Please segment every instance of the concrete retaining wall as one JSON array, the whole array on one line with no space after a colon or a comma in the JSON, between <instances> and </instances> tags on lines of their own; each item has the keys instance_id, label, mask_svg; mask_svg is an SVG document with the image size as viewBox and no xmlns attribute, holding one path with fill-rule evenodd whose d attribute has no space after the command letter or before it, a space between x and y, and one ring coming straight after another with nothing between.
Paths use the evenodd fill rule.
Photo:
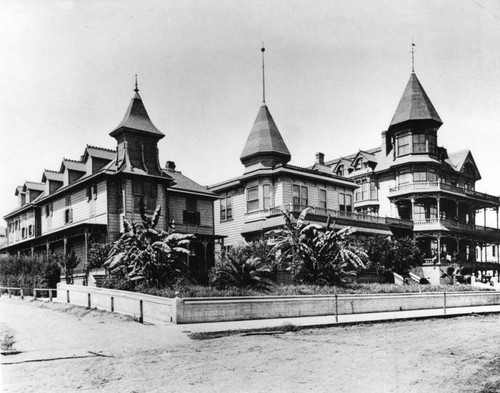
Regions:
<instances>
[{"instance_id":1,"label":"concrete retaining wall","mask_svg":"<svg viewBox=\"0 0 500 393\"><path fill-rule=\"evenodd\" d=\"M53 300L62 303L67 303L102 310L115 312L134 317L144 322L157 323L167 323L174 322L175 313L174 309L175 305L174 299L124 291L76 285L70 285L58 283L57 297Z\"/></svg>"},{"instance_id":2,"label":"concrete retaining wall","mask_svg":"<svg viewBox=\"0 0 500 393\"><path fill-rule=\"evenodd\" d=\"M261 319L287 318L311 316L340 315L432 309L442 309L445 313L448 308L475 306L500 305L500 292L492 292L427 293L359 295L318 296L274 296L252 297L198 298L172 299L124 291L64 284L59 283L56 301L126 314L150 323L195 323Z\"/></svg>"},{"instance_id":3,"label":"concrete retaining wall","mask_svg":"<svg viewBox=\"0 0 500 393\"><path fill-rule=\"evenodd\" d=\"M245 298L198 298L176 299L177 323L190 323L213 322L242 320L331 315L340 315L432 309L443 309L455 307L494 305L500 305L500 292L467 292L460 293L394 294L360 295L315 296L300 296Z\"/></svg>"}]
</instances>

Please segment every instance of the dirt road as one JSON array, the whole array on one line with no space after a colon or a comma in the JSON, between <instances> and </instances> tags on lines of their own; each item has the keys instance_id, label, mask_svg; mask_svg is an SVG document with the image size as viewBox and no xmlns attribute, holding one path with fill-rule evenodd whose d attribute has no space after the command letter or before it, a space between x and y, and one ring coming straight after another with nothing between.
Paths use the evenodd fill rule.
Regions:
<instances>
[{"instance_id":1,"label":"dirt road","mask_svg":"<svg viewBox=\"0 0 500 393\"><path fill-rule=\"evenodd\" d=\"M15 349L22 351L19 355L2 356L1 377L2 392L297 392L500 392L500 349L498 342L500 331L500 315L474 316L336 327L332 328L302 330L295 333L259 336L232 336L202 341L191 340L178 326L163 326L143 325L121 316L59 304L48 304L0 298L1 327L12 331L16 340Z\"/></svg>"}]
</instances>

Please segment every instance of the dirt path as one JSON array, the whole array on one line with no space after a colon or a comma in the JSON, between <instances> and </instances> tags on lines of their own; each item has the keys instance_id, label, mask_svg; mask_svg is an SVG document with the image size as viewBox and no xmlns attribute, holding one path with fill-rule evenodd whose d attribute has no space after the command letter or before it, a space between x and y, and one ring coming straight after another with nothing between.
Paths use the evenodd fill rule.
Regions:
<instances>
[{"instance_id":1,"label":"dirt path","mask_svg":"<svg viewBox=\"0 0 500 393\"><path fill-rule=\"evenodd\" d=\"M2 392L278 392L500 392L500 349L497 342L500 329L500 315L475 316L441 319L346 326L324 329L312 329L272 336L234 336L202 341L191 340L176 326L141 325L125 317L63 305L45 305L38 302L24 302L1 298L0 303L0 319L16 336L15 348L26 352L12 356L2 356ZM34 363L29 360L61 358Z\"/></svg>"}]
</instances>

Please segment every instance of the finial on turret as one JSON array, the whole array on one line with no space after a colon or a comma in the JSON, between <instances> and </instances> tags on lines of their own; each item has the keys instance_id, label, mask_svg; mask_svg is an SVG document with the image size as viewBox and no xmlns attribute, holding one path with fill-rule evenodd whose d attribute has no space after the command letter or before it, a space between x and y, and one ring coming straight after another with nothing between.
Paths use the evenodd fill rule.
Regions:
<instances>
[{"instance_id":1,"label":"finial on turret","mask_svg":"<svg viewBox=\"0 0 500 393\"><path fill-rule=\"evenodd\" d=\"M416 72L414 70L414 55L415 49L415 45L412 41L411 51L412 57L412 73Z\"/></svg>"},{"instance_id":2,"label":"finial on turret","mask_svg":"<svg viewBox=\"0 0 500 393\"><path fill-rule=\"evenodd\" d=\"M262 73L263 91L263 103L265 106L265 72L264 53L265 51L264 42L262 42L261 53L262 51Z\"/></svg>"},{"instance_id":3,"label":"finial on turret","mask_svg":"<svg viewBox=\"0 0 500 393\"><path fill-rule=\"evenodd\" d=\"M135 74L135 75L135 88L134 90L137 94L139 91L138 87L137 74Z\"/></svg>"}]
</instances>

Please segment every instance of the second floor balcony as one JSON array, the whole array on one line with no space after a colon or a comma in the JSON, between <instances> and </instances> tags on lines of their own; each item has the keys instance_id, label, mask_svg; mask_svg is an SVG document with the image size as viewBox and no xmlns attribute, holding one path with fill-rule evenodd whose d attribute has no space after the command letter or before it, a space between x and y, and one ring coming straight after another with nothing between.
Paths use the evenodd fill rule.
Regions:
<instances>
[{"instance_id":1,"label":"second floor balcony","mask_svg":"<svg viewBox=\"0 0 500 393\"><path fill-rule=\"evenodd\" d=\"M500 197L479 192L474 190L456 186L441 182L435 181L437 182L412 182L399 185L389 189L389 196L392 197L406 194L415 193L444 192L457 195L469 197L493 205L500 205Z\"/></svg>"},{"instance_id":2,"label":"second floor balcony","mask_svg":"<svg viewBox=\"0 0 500 393\"><path fill-rule=\"evenodd\" d=\"M340 220L348 224L353 224L361 226L364 224L375 224L387 226L395 226L407 229L413 229L413 223L411 220L407 220L389 217L382 217L374 215L356 213L347 211L319 208L315 207L309 212L306 218L322 222L326 222L329 216L331 220ZM295 216L301 213L307 206L295 204L288 204L286 205L273 207L269 209L269 215L271 216L280 214L286 209Z\"/></svg>"}]
</instances>

